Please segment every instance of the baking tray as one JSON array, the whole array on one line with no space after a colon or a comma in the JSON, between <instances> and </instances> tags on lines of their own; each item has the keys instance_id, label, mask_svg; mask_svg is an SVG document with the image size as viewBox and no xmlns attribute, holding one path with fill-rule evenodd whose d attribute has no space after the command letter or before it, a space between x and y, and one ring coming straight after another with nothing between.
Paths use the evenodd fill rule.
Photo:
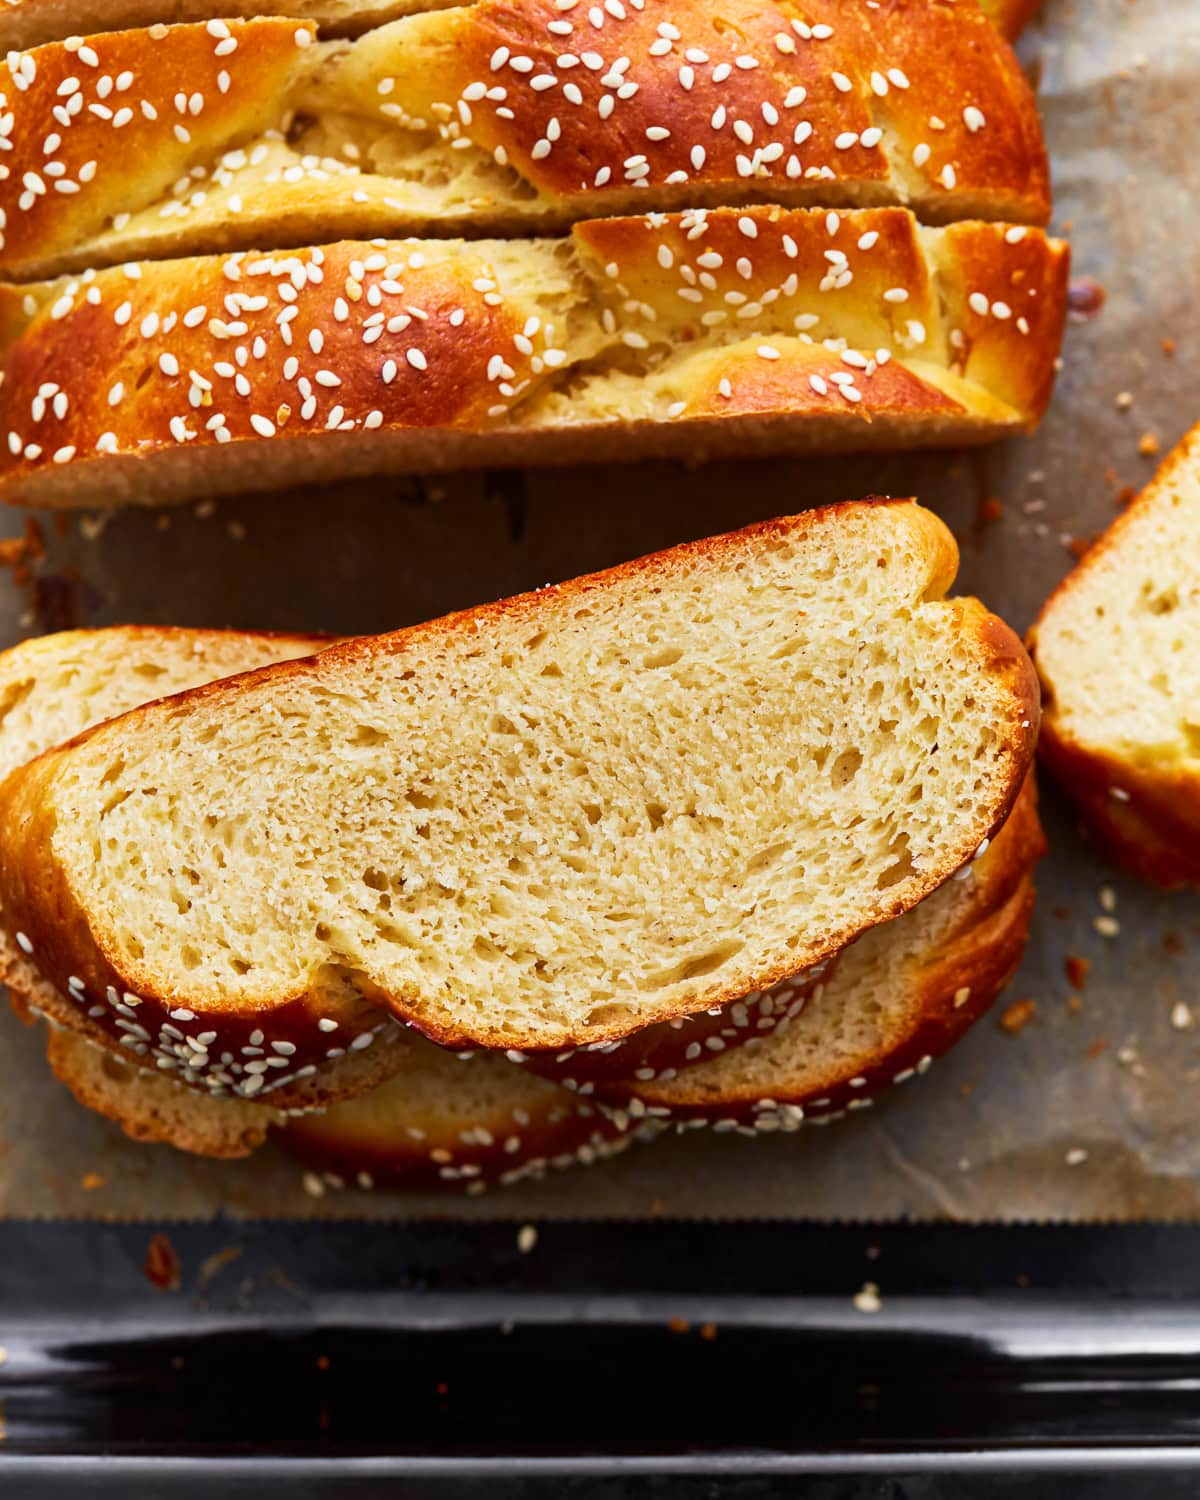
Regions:
<instances>
[{"instance_id":1,"label":"baking tray","mask_svg":"<svg viewBox=\"0 0 1200 1500\"><path fill-rule=\"evenodd\" d=\"M0 1451L0 1491L6 1494L333 1496L450 1494L769 1495L799 1491L829 1496L1136 1495L1194 1493L1200 1478L1200 1232L1197 1228L580 1224L543 1226L532 1246L508 1224L388 1226L211 1225L170 1227L171 1256L151 1251L152 1226L0 1225L0 1331L7 1353L0 1374L6 1436ZM178 1266L179 1288L164 1288L163 1259ZM866 1280L879 1286L877 1305L861 1295Z\"/></svg>"},{"instance_id":2,"label":"baking tray","mask_svg":"<svg viewBox=\"0 0 1200 1500\"><path fill-rule=\"evenodd\" d=\"M12 1183L6 1211L42 1219L0 1224L0 1495L423 1494L781 1494L939 1497L1027 1493L1135 1497L1200 1491L1200 1228L1096 1221L1195 1217L1200 1210L1197 1039L1170 1024L1176 1005L1196 1001L1195 896L1162 897L1101 868L1051 796L1052 847L1029 961L1009 999L1037 996L1038 1020L1013 1038L984 1023L917 1089L831 1131L771 1142L686 1139L501 1199L421 1204L419 1223L246 1222L264 1202L262 1178L227 1167L186 1172L89 1119L44 1145L62 1109L28 1036L0 1107ZM0 635L122 620L361 631L383 629L804 505L874 491L920 494L951 522L963 550L962 582L1022 627L1071 561L1069 549L1111 519L1120 490L1149 477L1143 434L1167 447L1199 413L1190 375L1200 343L1200 258L1191 252L1200 182L1194 101L1200 77L1200 11L1177 0L1051 0L1023 51L1042 79L1060 215L1075 240L1078 308L1052 413L1038 438L976 453L781 465L647 466L383 483L45 529L46 554L23 587L0 596ZM272 1212L404 1216L399 1200L305 1199L295 1170ZM145 1261L158 1233L180 1259L179 1290L153 1285ZM1087 1226L903 1223L905 1217L1091 1219ZM1119 943L1096 932L1100 886L1111 886L1123 932ZM1087 995L1075 998L1062 970L1067 951L1093 961ZM887 1214L893 1223L745 1222L763 1212L796 1220ZM996 1146L992 1161L960 1147L968 1129ZM169 1281L172 1255L157 1241L153 1275Z\"/></svg>"}]
</instances>

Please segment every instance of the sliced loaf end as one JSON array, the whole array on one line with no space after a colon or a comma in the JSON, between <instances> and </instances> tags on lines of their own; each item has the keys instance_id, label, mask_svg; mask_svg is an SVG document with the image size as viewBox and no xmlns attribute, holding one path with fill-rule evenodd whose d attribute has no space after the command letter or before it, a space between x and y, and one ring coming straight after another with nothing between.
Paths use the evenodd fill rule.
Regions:
<instances>
[{"instance_id":1,"label":"sliced loaf end","mask_svg":"<svg viewBox=\"0 0 1200 1500\"><path fill-rule=\"evenodd\" d=\"M1198 427L1175 449L1152 482L1094 546L1049 599L1028 637L1044 691L1043 757L1108 851L1121 863L1154 882L1169 886L1200 881L1200 674L1193 643L1200 635L1200 431Z\"/></svg>"}]
</instances>

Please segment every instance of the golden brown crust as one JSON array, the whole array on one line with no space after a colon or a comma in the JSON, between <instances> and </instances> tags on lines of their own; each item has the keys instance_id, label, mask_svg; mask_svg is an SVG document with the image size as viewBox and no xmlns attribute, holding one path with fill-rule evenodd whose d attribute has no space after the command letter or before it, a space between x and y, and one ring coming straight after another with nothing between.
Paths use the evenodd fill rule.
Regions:
<instances>
[{"instance_id":1,"label":"golden brown crust","mask_svg":"<svg viewBox=\"0 0 1200 1500\"><path fill-rule=\"evenodd\" d=\"M52 263L63 249L87 240L116 215L151 203L194 164L261 132L278 118L277 96L285 87L295 62L298 34L311 39L311 30L279 18L246 22L212 23L222 36L201 25L111 33L38 48L10 61L3 89L8 171L0 185L0 267L8 271Z\"/></svg>"},{"instance_id":2,"label":"golden brown crust","mask_svg":"<svg viewBox=\"0 0 1200 1500\"><path fill-rule=\"evenodd\" d=\"M1044 225L1050 206L1047 160L1033 95L1007 43L974 4L883 0L869 7L814 0L802 7L734 0L717 16L688 0L664 22L655 8L614 6L567 18L554 0L483 0L477 5L430 11L303 61L313 28L277 17L105 32L14 54L6 98L10 173L0 184L5 227L0 267L20 279L147 254L175 254L419 230L436 221L467 233L564 229L580 217L760 202L831 205L911 204L928 223L975 217ZM370 170L380 130L398 149L423 139L446 158L440 188ZM356 121L369 137L343 157L286 143L293 111L304 120ZM241 178L227 207L228 151L268 142L279 170ZM490 195L447 187L468 142L497 179ZM156 206L151 218L127 232L129 215Z\"/></svg>"},{"instance_id":3,"label":"golden brown crust","mask_svg":"<svg viewBox=\"0 0 1200 1500\"><path fill-rule=\"evenodd\" d=\"M0 983L7 988L12 1011L27 1024L43 1018L54 1031L75 1035L93 1052L99 1052L152 1079L176 1078L194 1086L180 1089L199 1106L209 1102L200 1095L210 1092L213 1105L223 1103L226 1091L203 1089L198 1049L189 1048L181 1037L203 1031L204 1027L175 1025L175 1032L145 1042L137 1032L113 1023L136 1018L116 1012L111 1004L69 988L64 993L50 984L7 932L0 932ZM323 1034L328 1047L317 1069L298 1077L292 1068L277 1086L262 1091L270 1106L254 1105L271 1113L320 1109L335 1101L365 1094L392 1076L404 1062L409 1041L404 1029L388 1022L379 1027L378 1016L371 1046L359 1049L337 1048L337 1034ZM114 1095L116 1113L100 1110L124 1125L119 1093ZM238 1049L234 1055L240 1066L232 1076L236 1082L246 1057ZM244 1097L238 1102L253 1103Z\"/></svg>"},{"instance_id":4,"label":"golden brown crust","mask_svg":"<svg viewBox=\"0 0 1200 1500\"><path fill-rule=\"evenodd\" d=\"M439 44L420 59L421 78L401 77L400 109L422 116L480 82L504 87L503 101L475 97L461 131L491 152L499 146L520 175L553 199L585 198L602 214L606 196L625 195L635 182L660 209L717 201L813 201L825 204L896 201L897 179L883 139L890 138L893 160L905 163L901 189L931 222L962 216L965 198L971 215L1045 224L1049 215L1049 176L1035 102L1014 56L984 16L974 6L931 4L926 0L883 0L867 9L833 0L810 0L803 6L732 0L717 13L698 3L675 6L667 32L655 7L603 11L599 33L579 20L567 36L548 28L564 22L554 0L484 0L483 4L431 17L420 34ZM634 60L614 79L603 67L563 66L561 59L594 46L612 65L614 54ZM924 142L930 151L922 167L908 167L912 153ZM566 107L560 89L569 80L582 102ZM692 151L699 145L706 154L698 167Z\"/></svg>"},{"instance_id":5,"label":"golden brown crust","mask_svg":"<svg viewBox=\"0 0 1200 1500\"><path fill-rule=\"evenodd\" d=\"M763 209L585 223L565 242L349 242L293 253L143 263L135 278L120 269L28 289L0 288L0 327L10 329L0 393L0 497L26 505L181 499L200 492L273 487L293 476L307 479L463 464L718 451L782 451L977 440L1035 425L1048 400L1065 317L1066 247L1041 233L980 224L926 232L902 209L841 214Z\"/></svg>"},{"instance_id":6,"label":"golden brown crust","mask_svg":"<svg viewBox=\"0 0 1200 1500\"><path fill-rule=\"evenodd\" d=\"M1034 902L1033 869L1047 848L1037 813L1035 780L1030 774L1007 822L973 866L969 893L951 930L943 935L936 948L895 971L896 1004L906 1018L908 1031L884 1051L844 1058L816 1080L809 1069L798 1079L789 1079L783 1059L786 1039L775 1049L781 1063L768 1083L731 1082L724 1089L714 1087L711 1078L695 1087L695 1075L683 1070L673 1079L647 1083L629 1079L600 1085L596 1091L623 1114L633 1101L633 1118L704 1120L760 1129L788 1128L804 1119L823 1119L857 1106L892 1084L904 1082L950 1048L992 1004L1019 964L1025 945Z\"/></svg>"},{"instance_id":7,"label":"golden brown crust","mask_svg":"<svg viewBox=\"0 0 1200 1500\"><path fill-rule=\"evenodd\" d=\"M338 1042L369 1035L382 1006L447 1047L529 1048L531 1038L480 1018L458 1021L436 996L375 991L361 976L352 985L335 977L302 995L261 992L253 1002L206 1003L200 1016L185 989L164 994L157 979L126 954L118 954L98 917L94 926L62 865L51 856L56 784L70 773L73 748L110 746L119 761L127 734L154 733L156 724L246 695L271 697L305 676L336 684L342 666L368 659L385 667L418 655L427 640L480 639L493 621L517 619L535 626L599 590L607 595L627 582L664 578L702 562L720 564L779 536L814 531L864 509L862 501L757 524L737 533L685 545L597 574L376 638L339 645L306 660L282 663L220 683L202 686L99 727L13 773L0 787L0 890L5 928L60 992L79 991L95 1009L108 1006L100 1021L115 1036L136 1027L136 1044L153 1052L180 1027L202 1037L203 1074L244 1093L263 1086L230 1080L216 1060L223 1053L243 1056L247 1046L286 1054L288 1065L275 1076L313 1076L327 1052L318 1021L336 1021ZM938 865L915 873L880 899L870 921L884 921L917 903L971 855L963 840L976 841L1001 826L1023 782L1034 750L1038 717L1036 676L1016 637L975 600L959 599L949 605L958 618L960 652L997 679L997 701L1008 706L995 725L1000 749L991 782L992 821L989 827L958 830ZM862 928L811 934L808 945L763 968L698 982L691 998L657 1008L654 1021L685 1017L783 982L794 973L831 957ZM873 501L865 504L889 507L922 548L928 573L923 598L938 598L955 570L956 548L944 524L911 502ZM536 1046L547 1051L620 1040L649 1018L633 1016L598 1024L584 1033L540 1034ZM257 1053L250 1072L262 1073Z\"/></svg>"},{"instance_id":8,"label":"golden brown crust","mask_svg":"<svg viewBox=\"0 0 1200 1500\"><path fill-rule=\"evenodd\" d=\"M269 1128L283 1119L275 1110L243 1100L205 1099L159 1075L134 1067L113 1053L91 1044L77 1033L50 1028L47 1039L47 1060L54 1074L81 1105L117 1123L129 1138L143 1143L168 1144L192 1154L219 1159L233 1159L248 1156L265 1141Z\"/></svg>"},{"instance_id":9,"label":"golden brown crust","mask_svg":"<svg viewBox=\"0 0 1200 1500\"><path fill-rule=\"evenodd\" d=\"M1200 781L1186 769L1143 767L1095 747L1088 747L1063 734L1049 707L1038 749L1041 759L1082 815L1085 825L1108 857L1140 878L1167 889L1200 884Z\"/></svg>"}]
</instances>

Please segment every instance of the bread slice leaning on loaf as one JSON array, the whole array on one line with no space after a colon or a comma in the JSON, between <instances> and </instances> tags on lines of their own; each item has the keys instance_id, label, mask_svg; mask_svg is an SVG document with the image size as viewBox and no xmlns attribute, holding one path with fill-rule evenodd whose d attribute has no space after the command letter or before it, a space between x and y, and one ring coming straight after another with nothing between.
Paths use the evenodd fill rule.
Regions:
<instances>
[{"instance_id":1,"label":"bread slice leaning on loaf","mask_svg":"<svg viewBox=\"0 0 1200 1500\"><path fill-rule=\"evenodd\" d=\"M312 28L278 16L106 32L12 55L4 118L7 174L0 179L0 272L20 280L134 260L406 234L487 236L564 233L578 219L766 203L839 209L908 205L927 223L980 219L1045 225L1050 213L1049 170L1035 98L1011 49L972 3L898 0L875 6L824 0L797 8L767 0L725 0L719 15L699 0L602 10L603 24L565 17L556 0L483 0L402 18L351 41L321 41Z\"/></svg>"},{"instance_id":2,"label":"bread slice leaning on loaf","mask_svg":"<svg viewBox=\"0 0 1200 1500\"><path fill-rule=\"evenodd\" d=\"M599 1043L735 1000L823 961L867 928L913 906L965 863L1004 819L1026 774L1037 729L1036 683L1019 641L975 600L944 600L957 552L943 523L910 502L844 504L683 547L556 588L234 678L134 711L15 771L0 788L0 887L6 928L56 988L81 991L90 1005L132 994L151 1051L166 1026L210 1033L210 1053L238 1050L251 1029L296 1069L319 1065L329 1023L379 1005L443 1043L536 1051Z\"/></svg>"},{"instance_id":3,"label":"bread slice leaning on loaf","mask_svg":"<svg viewBox=\"0 0 1200 1500\"><path fill-rule=\"evenodd\" d=\"M689 1029L653 1028L630 1040L640 1045L622 1110L600 1109L579 1084L587 1065L600 1058L610 1078L627 1045L572 1056L574 1093L542 1082L505 1058L479 1053L465 1061L397 1027L387 1044L351 1054L326 1069L327 1096L341 1098L370 1083L358 1075L387 1055L391 1077L363 1098L293 1120L281 1139L310 1165L397 1186L458 1185L477 1193L490 1181L511 1182L577 1161L598 1160L661 1129L664 1107L678 1124L713 1117L721 1128L791 1128L801 1115L826 1119L840 1089L860 1108L875 1086L938 1054L989 1004L1023 944L1038 837L1030 786L986 852L912 913L875 930L849 950L849 980L797 996L789 983L722 1013L729 1021L705 1037L695 1064L691 1039L671 1074L660 1047L649 1044L656 1030L687 1037ZM147 690L184 690L201 672L252 666L264 652L289 656L320 638L269 637L159 628L112 628L28 641L0 656L0 698L10 709L0 724L0 769L7 771L43 747L37 730L56 740L142 701ZM129 1051L122 1057L94 1043L85 1011L39 979L28 959L6 939L5 963L19 1014L41 1013L52 1022L47 1053L53 1070L82 1103L112 1119L131 1137L212 1156L245 1155L285 1113L252 1100L209 1099L175 1081L178 1069L151 1068ZM732 1050L745 1026L754 1028L745 1062L759 1053L752 1112ZM676 1088L667 1107L661 1094L686 1068L695 1085L689 1099ZM765 1044L778 1026L794 1026L789 1040Z\"/></svg>"},{"instance_id":4,"label":"bread slice leaning on loaf","mask_svg":"<svg viewBox=\"0 0 1200 1500\"><path fill-rule=\"evenodd\" d=\"M8 0L0 13L0 49L7 53L90 33L145 27L166 22L176 24L222 18L261 16L264 7L253 0ZM317 23L322 35L354 35L397 17L446 7L451 0L273 0L269 14ZM1040 0L980 0L980 8L1008 37L1016 37L1040 5Z\"/></svg>"},{"instance_id":5,"label":"bread slice leaning on loaf","mask_svg":"<svg viewBox=\"0 0 1200 1500\"><path fill-rule=\"evenodd\" d=\"M177 502L192 496L390 472L476 465L915 446L984 441L1036 426L1050 398L1065 317L1068 250L1039 230L966 222L932 230L900 208L845 213L762 208L586 222L565 239L341 243L286 253L157 262L31 286L0 287L0 498L31 506Z\"/></svg>"},{"instance_id":6,"label":"bread slice leaning on loaf","mask_svg":"<svg viewBox=\"0 0 1200 1500\"><path fill-rule=\"evenodd\" d=\"M1106 850L1122 865L1164 887L1200 883L1200 525L1200 430L1197 426L1168 457L1152 482L1096 543L1048 600L1029 635L1044 694L1043 757Z\"/></svg>"}]
</instances>

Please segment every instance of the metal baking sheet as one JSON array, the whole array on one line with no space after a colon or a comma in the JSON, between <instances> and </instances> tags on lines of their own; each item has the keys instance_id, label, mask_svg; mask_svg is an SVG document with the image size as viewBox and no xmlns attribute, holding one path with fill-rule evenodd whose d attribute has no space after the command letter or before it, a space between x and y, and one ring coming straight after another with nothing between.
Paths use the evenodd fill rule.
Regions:
<instances>
[{"instance_id":1,"label":"metal baking sheet","mask_svg":"<svg viewBox=\"0 0 1200 1500\"><path fill-rule=\"evenodd\" d=\"M871 493L918 494L952 524L962 547L961 589L976 592L1020 630L1073 561L1072 549L1109 523L1124 489L1150 477L1154 447L1165 451L1200 414L1192 373L1200 356L1200 256L1195 253L1200 182L1195 102L1200 84L1200 10L1168 0L1052 0L1021 46L1039 86L1054 163L1059 227L1074 243L1078 316L1070 328L1054 408L1037 437L967 454L714 465L694 470L671 464L392 481L146 513L40 519L45 548L0 588L0 639L71 625L133 621L367 632L390 628L627 559L659 547L829 500ZM918 1085L831 1129L757 1141L697 1134L629 1152L622 1160L475 1200L339 1191L307 1194L297 1165L271 1149L245 1163L211 1164L127 1142L114 1127L80 1109L43 1067L41 1035L0 1017L0 1215L105 1217L310 1216L614 1217L685 1216L967 1220L1193 1218L1200 1209L1200 982L1200 907L1192 893L1164 897L1106 870L1047 788L1044 800L1052 843L1027 962L999 1008ZM1019 1032L997 1020L1014 1000L1037 1005ZM0 516L8 535L22 534L23 516Z\"/></svg>"}]
</instances>

